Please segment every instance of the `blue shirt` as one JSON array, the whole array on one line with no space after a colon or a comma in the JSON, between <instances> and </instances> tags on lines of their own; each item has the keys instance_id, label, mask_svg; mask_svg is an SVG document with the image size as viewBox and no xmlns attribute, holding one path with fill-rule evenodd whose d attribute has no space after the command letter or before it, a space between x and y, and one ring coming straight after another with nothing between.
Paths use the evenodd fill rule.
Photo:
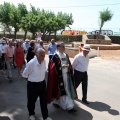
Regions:
<instances>
[{"instance_id":1,"label":"blue shirt","mask_svg":"<svg viewBox=\"0 0 120 120\"><path fill-rule=\"evenodd\" d=\"M48 53L49 55L53 55L55 52L57 48L56 47L56 43L52 44L51 42L48 46Z\"/></svg>"},{"instance_id":2,"label":"blue shirt","mask_svg":"<svg viewBox=\"0 0 120 120\"><path fill-rule=\"evenodd\" d=\"M26 49L28 50L29 46L30 48L30 43L29 42L25 42Z\"/></svg>"}]
</instances>

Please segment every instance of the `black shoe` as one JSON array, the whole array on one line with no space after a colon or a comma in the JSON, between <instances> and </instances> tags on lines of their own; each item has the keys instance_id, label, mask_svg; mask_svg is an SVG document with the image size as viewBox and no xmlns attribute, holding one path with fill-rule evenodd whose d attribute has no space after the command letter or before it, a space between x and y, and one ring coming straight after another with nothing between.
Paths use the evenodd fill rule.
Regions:
<instances>
[{"instance_id":1,"label":"black shoe","mask_svg":"<svg viewBox=\"0 0 120 120\"><path fill-rule=\"evenodd\" d=\"M74 112L78 111L73 108L67 111L70 113L76 113Z\"/></svg>"},{"instance_id":2,"label":"black shoe","mask_svg":"<svg viewBox=\"0 0 120 120\"><path fill-rule=\"evenodd\" d=\"M53 102L53 106L56 108L60 108L60 106L58 104L54 103Z\"/></svg>"},{"instance_id":3,"label":"black shoe","mask_svg":"<svg viewBox=\"0 0 120 120\"><path fill-rule=\"evenodd\" d=\"M8 77L10 82L12 82L12 77Z\"/></svg>"},{"instance_id":4,"label":"black shoe","mask_svg":"<svg viewBox=\"0 0 120 120\"><path fill-rule=\"evenodd\" d=\"M86 103L84 104L88 104L90 103L86 100L82 100L82 102Z\"/></svg>"},{"instance_id":5,"label":"black shoe","mask_svg":"<svg viewBox=\"0 0 120 120\"><path fill-rule=\"evenodd\" d=\"M14 66L14 69L16 69L16 66Z\"/></svg>"}]
</instances>

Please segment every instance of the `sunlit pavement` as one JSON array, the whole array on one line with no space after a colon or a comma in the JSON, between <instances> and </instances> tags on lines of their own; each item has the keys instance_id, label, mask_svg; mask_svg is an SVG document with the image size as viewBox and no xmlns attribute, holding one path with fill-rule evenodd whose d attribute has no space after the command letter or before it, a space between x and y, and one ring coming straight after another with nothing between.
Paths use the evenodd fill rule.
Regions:
<instances>
[{"instance_id":1,"label":"sunlit pavement","mask_svg":"<svg viewBox=\"0 0 120 120\"><path fill-rule=\"evenodd\" d=\"M48 104L49 116L54 120L120 120L120 68L120 61L116 60L117 61L104 60L100 58L92 58L90 60L88 74L89 79L88 84L88 101L91 103L88 105L86 105L81 102L82 94L81 84L77 90L79 99L74 101L75 103L75 109L77 109L77 112L73 114L68 112L61 109L54 108L52 104ZM6 73L0 71L0 120L29 120L29 118L27 108L27 95L26 91L27 81L23 78L18 78L17 69L13 69L13 81L11 84L9 81L6 77ZM36 111L36 120L40 120L42 116L41 115L40 107L39 102L39 98L36 104L36 106L35 113ZM46 58L47 64L48 62L48 58L47 54L45 60ZM72 58L71 61L73 60Z\"/></svg>"}]
</instances>

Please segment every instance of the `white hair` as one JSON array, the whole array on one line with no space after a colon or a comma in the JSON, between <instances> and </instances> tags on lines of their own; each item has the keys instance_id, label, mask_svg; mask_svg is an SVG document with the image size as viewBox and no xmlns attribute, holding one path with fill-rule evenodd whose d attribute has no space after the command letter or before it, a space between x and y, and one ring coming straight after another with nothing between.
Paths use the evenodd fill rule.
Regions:
<instances>
[{"instance_id":1,"label":"white hair","mask_svg":"<svg viewBox=\"0 0 120 120\"><path fill-rule=\"evenodd\" d=\"M36 54L39 58L39 55L42 53L40 52L44 52L46 51L42 48L38 48L36 52Z\"/></svg>"}]
</instances>

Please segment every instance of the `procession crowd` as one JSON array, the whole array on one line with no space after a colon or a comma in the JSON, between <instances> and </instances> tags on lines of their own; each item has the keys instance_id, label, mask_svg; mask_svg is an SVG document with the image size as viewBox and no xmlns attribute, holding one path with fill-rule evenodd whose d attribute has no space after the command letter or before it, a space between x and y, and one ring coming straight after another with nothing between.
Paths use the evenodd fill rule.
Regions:
<instances>
[{"instance_id":1,"label":"procession crowd","mask_svg":"<svg viewBox=\"0 0 120 120\"><path fill-rule=\"evenodd\" d=\"M78 112L77 111L74 107L74 100L78 98L77 94L77 90L76 90L80 83L82 83L82 102L86 104L90 104L87 100L87 99L88 77L87 72L89 62L89 58L88 54L90 50L91 49L89 45L84 45L82 44L80 48L80 52L75 56L72 63L70 62L69 57L65 52L65 46L64 42L58 42L57 44L53 38L46 49L44 46L44 42L41 39L41 34L39 33L36 40L32 40L30 41L29 39L23 40L25 39L18 40L14 39L10 39L3 37L0 41L0 70L5 71L7 71L7 76L10 82L12 83L13 79L12 70L11 66L12 67L13 65L14 69L18 69L18 78L20 77L24 77L27 81L27 106L30 120L35 120L35 104L38 97L40 98L40 103L43 120L53 120L49 117L48 113L47 104L48 104L52 103L54 107L59 108L63 108L61 109L66 110L70 113ZM48 52L49 60L48 67L46 67L45 55L46 51ZM47 85L45 79L46 72L46 68L48 72L48 76ZM21 71L24 65L25 65L25 67L23 71Z\"/></svg>"}]
</instances>

